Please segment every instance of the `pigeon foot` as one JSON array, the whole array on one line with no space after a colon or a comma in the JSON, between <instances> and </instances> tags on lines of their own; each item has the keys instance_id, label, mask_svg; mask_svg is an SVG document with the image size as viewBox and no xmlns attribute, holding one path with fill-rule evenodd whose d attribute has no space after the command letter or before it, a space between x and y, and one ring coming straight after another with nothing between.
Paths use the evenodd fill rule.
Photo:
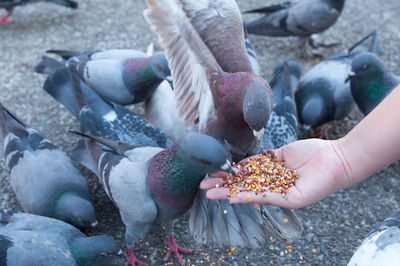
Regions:
<instances>
[{"instance_id":1,"label":"pigeon foot","mask_svg":"<svg viewBox=\"0 0 400 266\"><path fill-rule=\"evenodd\" d=\"M5 15L1 18L0 19L0 24L9 24L13 23L9 20L8 19L12 14L12 12L9 13Z\"/></svg>"},{"instance_id":2,"label":"pigeon foot","mask_svg":"<svg viewBox=\"0 0 400 266\"><path fill-rule=\"evenodd\" d=\"M311 135L312 138L318 138L322 139L329 140L328 132L329 128L329 125L327 124L323 126L319 132Z\"/></svg>"},{"instance_id":3,"label":"pigeon foot","mask_svg":"<svg viewBox=\"0 0 400 266\"><path fill-rule=\"evenodd\" d=\"M147 264L142 261L138 260L134 254L133 247L130 247L128 253L128 258L126 264L125 262L125 266L136 266L136 264L144 266L147 266Z\"/></svg>"},{"instance_id":4,"label":"pigeon foot","mask_svg":"<svg viewBox=\"0 0 400 266\"><path fill-rule=\"evenodd\" d=\"M176 242L173 234L170 234L170 240L165 240L165 244L168 245L169 249L167 253L164 258L164 262L168 260L170 255L172 251L178 259L179 263L182 265L184 265L184 261L179 253L180 252L187 253L191 252L191 250L180 247Z\"/></svg>"}]
</instances>

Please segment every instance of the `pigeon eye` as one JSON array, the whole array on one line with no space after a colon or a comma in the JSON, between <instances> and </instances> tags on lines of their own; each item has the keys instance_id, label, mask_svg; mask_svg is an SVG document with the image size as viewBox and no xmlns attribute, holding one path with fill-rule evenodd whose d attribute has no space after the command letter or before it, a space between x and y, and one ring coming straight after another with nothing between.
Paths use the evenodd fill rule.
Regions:
<instances>
[{"instance_id":1,"label":"pigeon eye","mask_svg":"<svg viewBox=\"0 0 400 266\"><path fill-rule=\"evenodd\" d=\"M368 69L369 65L367 64L366 64L362 66L363 71L364 70Z\"/></svg>"},{"instance_id":2,"label":"pigeon eye","mask_svg":"<svg viewBox=\"0 0 400 266\"><path fill-rule=\"evenodd\" d=\"M157 67L158 70L162 71L162 68L159 64Z\"/></svg>"},{"instance_id":3,"label":"pigeon eye","mask_svg":"<svg viewBox=\"0 0 400 266\"><path fill-rule=\"evenodd\" d=\"M202 160L201 161L205 164L212 164L210 162L204 159Z\"/></svg>"}]
</instances>

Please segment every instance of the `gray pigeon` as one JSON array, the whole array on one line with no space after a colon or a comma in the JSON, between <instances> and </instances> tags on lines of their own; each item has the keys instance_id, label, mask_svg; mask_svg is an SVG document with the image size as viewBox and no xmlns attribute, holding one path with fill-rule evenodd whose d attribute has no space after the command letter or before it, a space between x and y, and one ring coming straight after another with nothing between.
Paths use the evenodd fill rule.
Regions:
<instances>
[{"instance_id":1,"label":"gray pigeon","mask_svg":"<svg viewBox=\"0 0 400 266\"><path fill-rule=\"evenodd\" d=\"M147 100L162 81L170 76L168 63L163 52L156 53L153 55L149 55L143 52L135 50L118 49L103 51L88 51L80 52L56 50L49 50L47 52L59 55L65 60L73 60L76 62L77 72L82 81L104 99L113 102L123 105L141 102ZM35 67L35 71L41 73L45 72L46 62L41 62Z\"/></svg>"},{"instance_id":2,"label":"gray pigeon","mask_svg":"<svg viewBox=\"0 0 400 266\"><path fill-rule=\"evenodd\" d=\"M78 62L70 60L67 67L53 59L48 58L41 61L45 63L45 67L50 75L44 83L43 88L48 93L67 108L75 117L79 119L81 126L81 131L96 136L100 136L109 139L130 143L135 143L139 145L158 147L167 147L172 145L173 141L164 133L151 125L140 116L136 114L116 103L111 103L104 100L100 97L92 90L79 78L76 66Z\"/></svg>"},{"instance_id":3,"label":"gray pigeon","mask_svg":"<svg viewBox=\"0 0 400 266\"><path fill-rule=\"evenodd\" d=\"M377 49L376 45L377 31L374 31L348 49L340 52L319 63L315 66L302 77L298 85L295 95L298 116L303 128L304 136L308 133L310 129L323 125L333 120L340 120L347 116L352 110L354 106L354 101L350 91L350 83L346 81L350 73L352 61L357 54L366 51L370 51L375 52ZM328 128L326 125L320 132L319 137L328 139L327 132Z\"/></svg>"},{"instance_id":4,"label":"gray pigeon","mask_svg":"<svg viewBox=\"0 0 400 266\"><path fill-rule=\"evenodd\" d=\"M75 9L78 7L78 3L74 1L70 0L1 0L0 3L0 8L2 8L6 9L8 13L0 19L0 24L8 24L12 22L7 19L12 15L15 6L29 4L29 3L44 2L51 2L60 5Z\"/></svg>"},{"instance_id":5,"label":"gray pigeon","mask_svg":"<svg viewBox=\"0 0 400 266\"><path fill-rule=\"evenodd\" d=\"M206 135L194 134L188 136L173 146L165 150L160 148L139 146L117 142L87 135L91 139L86 139L85 143L81 141L73 156L77 161L97 174L108 195L119 209L122 220L126 227L125 239L128 247L130 247L127 265L144 264L134 256L133 246L136 241L146 236L153 225L157 223L166 224L170 240L165 243L171 248L163 260L167 260L171 251L175 254L179 262L183 265L183 261L178 251L187 252L191 251L177 245L173 236L173 225L172 220L182 215L191 207L200 183L206 173L211 173L219 171L227 171L234 173L230 163L230 155L216 139ZM94 140L109 147L103 151Z\"/></svg>"},{"instance_id":6,"label":"gray pigeon","mask_svg":"<svg viewBox=\"0 0 400 266\"><path fill-rule=\"evenodd\" d=\"M400 245L400 212L397 212L386 219L371 232L367 236L352 257L347 266L355 266L360 265L364 266L387 265L400 265L400 255L399 251Z\"/></svg>"},{"instance_id":7,"label":"gray pigeon","mask_svg":"<svg viewBox=\"0 0 400 266\"><path fill-rule=\"evenodd\" d=\"M174 91L179 114L188 130L213 136L231 152L235 161L259 152L264 129L267 124L273 104L272 93L268 84L255 74L245 48L243 25L239 9L235 1L231 0L206 1L184 0L177 1L169 0L147 0L148 9L144 11L145 17L158 37L168 59L174 85ZM207 244L254 247L259 247L270 240L268 230L280 237L291 239L299 236L298 219L291 210L287 211L277 208L271 211L263 207L257 210L252 204L230 205L228 201L212 201L207 199L204 191L199 190L191 209L190 230L197 242ZM281 226L284 218L288 218L288 223Z\"/></svg>"},{"instance_id":8,"label":"gray pigeon","mask_svg":"<svg viewBox=\"0 0 400 266\"><path fill-rule=\"evenodd\" d=\"M263 136L262 150L273 149L279 148L292 142L298 140L298 127L296 109L294 98L294 92L301 75L301 67L296 63L289 61L280 62L275 69L270 83L274 96L274 105L272 113Z\"/></svg>"},{"instance_id":9,"label":"gray pigeon","mask_svg":"<svg viewBox=\"0 0 400 266\"><path fill-rule=\"evenodd\" d=\"M353 98L364 115L368 115L376 106L400 84L400 78L387 71L379 59L375 54L366 52L360 54L355 57L352 63L352 73L350 73L351 87L351 91Z\"/></svg>"},{"instance_id":10,"label":"gray pigeon","mask_svg":"<svg viewBox=\"0 0 400 266\"><path fill-rule=\"evenodd\" d=\"M86 180L80 173L73 164L70 158L55 145L50 140L46 139L35 130L28 127L4 107L0 104L0 135L3 142L4 153L9 171L10 179L11 184L21 205L26 212L56 218L72 224L78 227L94 227L97 223L95 215L95 210L91 202L88 188Z\"/></svg>"},{"instance_id":11,"label":"gray pigeon","mask_svg":"<svg viewBox=\"0 0 400 266\"><path fill-rule=\"evenodd\" d=\"M17 213L4 210L0 210L0 265L5 266L40 265L47 265L58 266L73 265L107 266L111 265L116 257L118 250L118 246L116 242L112 237L106 236L94 236L88 237L77 229L71 225L56 219L35 215L23 213Z\"/></svg>"},{"instance_id":12,"label":"gray pigeon","mask_svg":"<svg viewBox=\"0 0 400 266\"><path fill-rule=\"evenodd\" d=\"M311 45L316 48L318 46L333 46L318 43L310 38L312 34L323 32L334 24L340 15L344 6L344 0L293 0L270 6L247 11L244 13L264 13L265 16L255 20L245 23L246 26L249 33L274 37L297 36L301 38L301 43L305 48L308 41L312 41Z\"/></svg>"}]
</instances>

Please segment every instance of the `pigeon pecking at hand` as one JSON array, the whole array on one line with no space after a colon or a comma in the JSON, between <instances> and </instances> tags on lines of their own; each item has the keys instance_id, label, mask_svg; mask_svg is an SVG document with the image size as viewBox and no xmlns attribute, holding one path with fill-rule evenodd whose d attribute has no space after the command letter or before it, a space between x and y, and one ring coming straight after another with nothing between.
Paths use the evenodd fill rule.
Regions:
<instances>
[{"instance_id":1,"label":"pigeon pecking at hand","mask_svg":"<svg viewBox=\"0 0 400 266\"><path fill-rule=\"evenodd\" d=\"M366 52L358 55L353 59L351 73L349 73L351 93L356 103L364 115L368 115L376 106L400 84L400 78L387 71L377 56L372 53Z\"/></svg>"},{"instance_id":2,"label":"pigeon pecking at hand","mask_svg":"<svg viewBox=\"0 0 400 266\"><path fill-rule=\"evenodd\" d=\"M118 247L117 243L112 237L103 235L87 237L87 236L71 225L56 219L24 213L13 212L5 210L0 210L0 265L5 266L38 265L53 265L108 266L116 262Z\"/></svg>"},{"instance_id":3,"label":"pigeon pecking at hand","mask_svg":"<svg viewBox=\"0 0 400 266\"><path fill-rule=\"evenodd\" d=\"M350 84L347 79L351 71L351 64L355 56L364 51L377 52L377 31L373 31L350 48L336 54L317 64L302 77L297 87L295 95L298 117L300 122L303 126L303 136L306 136L311 129L325 124L320 133L312 136L328 139L328 127L327 123L333 120L338 120L342 119L350 114L354 107L354 100L350 91Z\"/></svg>"},{"instance_id":4,"label":"pigeon pecking at hand","mask_svg":"<svg viewBox=\"0 0 400 266\"><path fill-rule=\"evenodd\" d=\"M273 104L272 92L267 82L255 74L246 51L242 19L236 2L232 0L205 1L183 0L147 0L148 9L144 11L145 17L158 37L160 43L166 54L172 75L176 103L179 115L189 132L196 132L213 136L231 152L234 162L259 152L263 133L271 113ZM272 212L263 206L258 211L253 205L245 204L232 206L226 201L212 201L207 199L204 191L199 190L192 207L189 222L190 230L196 241L204 244L225 245L240 247L259 247L269 241L269 232L281 238L292 239L298 237L302 229L293 211L275 208ZM287 218L287 223L282 225L283 218Z\"/></svg>"},{"instance_id":5,"label":"pigeon pecking at hand","mask_svg":"<svg viewBox=\"0 0 400 266\"><path fill-rule=\"evenodd\" d=\"M192 134L168 149L148 147L122 143L82 134L89 137L84 144L82 141L75 151L73 157L84 166L96 173L103 185L108 195L119 209L122 220L126 227L125 239L130 251L126 265L145 264L134 256L133 246L135 242L145 237L154 224L159 223L167 225L167 231L170 237L165 243L169 246L169 250L164 259L166 261L173 252L181 264L185 263L178 252L190 252L189 248L185 249L177 245L173 233L173 220L182 215L191 207L200 183L206 174L221 171L234 172L231 167L229 154L218 141L208 135ZM101 149L94 140L108 147L107 151Z\"/></svg>"},{"instance_id":6,"label":"pigeon pecking at hand","mask_svg":"<svg viewBox=\"0 0 400 266\"><path fill-rule=\"evenodd\" d=\"M49 50L46 52L57 54L67 61L72 60L76 63L77 72L81 80L105 100L123 105L138 103L149 99L154 91L162 81L166 79L170 76L170 72L167 61L163 52L159 52L152 55L137 50L119 49L102 51L86 51L80 52L57 50ZM43 61L35 67L35 71L41 73L46 73L47 61ZM52 74L47 72L46 74Z\"/></svg>"},{"instance_id":7,"label":"pigeon pecking at hand","mask_svg":"<svg viewBox=\"0 0 400 266\"><path fill-rule=\"evenodd\" d=\"M247 11L244 13L263 13L265 16L246 23L245 26L250 34L254 34L275 37L297 36L301 39L299 41L300 46L304 48L306 57L311 53L307 49L311 46L312 48L333 46L336 44L322 44L311 38L312 34L320 33L326 30L336 22L340 15L343 9L345 0L293 0L270 6Z\"/></svg>"},{"instance_id":8,"label":"pigeon pecking at hand","mask_svg":"<svg viewBox=\"0 0 400 266\"><path fill-rule=\"evenodd\" d=\"M9 171L10 181L19 202L25 211L34 214L56 218L72 224L80 228L87 227L93 227L97 225L95 210L91 202L88 188L86 180L74 165L68 156L49 140L45 138L35 130L26 126L23 122L8 110L0 103L0 137L3 142L4 154Z\"/></svg>"},{"instance_id":9,"label":"pigeon pecking at hand","mask_svg":"<svg viewBox=\"0 0 400 266\"><path fill-rule=\"evenodd\" d=\"M0 19L0 24L8 24L12 23L8 19L12 14L15 7L19 5L24 5L26 4L40 2L40 1L47 2L52 2L52 3L64 6L75 9L78 7L78 3L74 1L70 0L1 0L0 3L0 8L5 8L7 12L8 13L1 18Z\"/></svg>"}]
</instances>

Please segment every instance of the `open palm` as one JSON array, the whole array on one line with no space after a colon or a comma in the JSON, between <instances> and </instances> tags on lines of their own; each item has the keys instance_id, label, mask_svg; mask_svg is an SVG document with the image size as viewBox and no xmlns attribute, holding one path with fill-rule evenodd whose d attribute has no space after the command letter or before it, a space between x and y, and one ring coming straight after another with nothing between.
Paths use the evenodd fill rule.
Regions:
<instances>
[{"instance_id":1,"label":"open palm","mask_svg":"<svg viewBox=\"0 0 400 266\"><path fill-rule=\"evenodd\" d=\"M278 206L286 208L300 208L316 202L326 197L339 189L348 186L348 176L344 167L339 145L337 141L326 141L318 139L310 139L306 140L302 140L291 143L277 150L273 150L277 155L277 161L284 161L285 166L297 171L299 178L295 186L291 188L291 192L287 194L287 198L282 197L280 193L267 192L256 195L254 192L241 192L229 199L231 204L240 203L246 203L251 202ZM225 174L219 173L203 181L200 188L208 190L207 195L208 199L226 199L230 193L229 188L216 188L215 185L224 181L220 178Z\"/></svg>"}]
</instances>

